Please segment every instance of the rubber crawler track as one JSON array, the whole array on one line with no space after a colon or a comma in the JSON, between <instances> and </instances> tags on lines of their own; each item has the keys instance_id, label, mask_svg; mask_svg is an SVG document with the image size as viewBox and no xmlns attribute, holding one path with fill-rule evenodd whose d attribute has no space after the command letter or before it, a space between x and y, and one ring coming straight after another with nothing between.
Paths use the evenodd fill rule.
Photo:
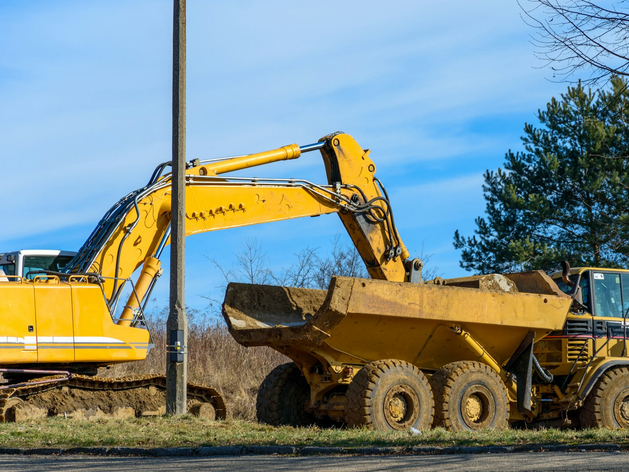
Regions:
<instances>
[{"instance_id":1,"label":"rubber crawler track","mask_svg":"<svg viewBox=\"0 0 629 472\"><path fill-rule=\"evenodd\" d=\"M12 398L24 399L41 393L66 387L72 389L99 391L114 391L153 387L162 390L166 390L166 376L149 375L129 377L118 379L101 378L78 375L73 375L67 380L60 378L59 382L53 382L5 390L0 393L0 423L5 421L4 415L6 402ZM211 403L216 412L216 420L226 420L226 406L222 397L214 388L188 383L187 394L189 399L193 399L203 403Z\"/></svg>"}]
</instances>

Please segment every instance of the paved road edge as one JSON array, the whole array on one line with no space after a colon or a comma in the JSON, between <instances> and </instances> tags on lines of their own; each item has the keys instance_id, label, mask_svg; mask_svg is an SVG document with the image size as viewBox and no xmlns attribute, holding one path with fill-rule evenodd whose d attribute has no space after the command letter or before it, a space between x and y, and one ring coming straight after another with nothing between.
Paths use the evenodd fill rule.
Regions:
<instances>
[{"instance_id":1,"label":"paved road edge","mask_svg":"<svg viewBox=\"0 0 629 472\"><path fill-rule=\"evenodd\" d=\"M591 451L614 452L624 452L629 451L629 445L609 444L557 445L531 444L533 445L501 446L458 446L442 447L420 446L383 446L361 447L313 446L273 446L269 445L188 447L158 448L124 447L80 447L58 448L0 448L0 455L83 455L116 456L178 457L187 456L201 457L214 456L271 455L294 455L298 456L321 455L433 455L458 454L513 453L542 452L580 452Z\"/></svg>"}]
</instances>

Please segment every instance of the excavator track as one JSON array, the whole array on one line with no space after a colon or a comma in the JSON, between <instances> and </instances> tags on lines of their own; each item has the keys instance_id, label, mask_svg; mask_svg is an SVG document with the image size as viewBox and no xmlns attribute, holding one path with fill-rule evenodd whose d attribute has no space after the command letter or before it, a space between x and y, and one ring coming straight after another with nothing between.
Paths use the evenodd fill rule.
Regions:
<instances>
[{"instance_id":1,"label":"excavator track","mask_svg":"<svg viewBox=\"0 0 629 472\"><path fill-rule=\"evenodd\" d=\"M11 421L18 421L22 418L38 418L50 416L61 416L83 418L157 416L165 413L165 402L166 380L165 376L153 375L136 376L116 379L75 375L68 378L59 376L57 381L54 376L46 378L47 382L0 390L0 422ZM226 407L223 398L214 388L188 383L187 393L189 413L223 421L226 417Z\"/></svg>"}]
</instances>

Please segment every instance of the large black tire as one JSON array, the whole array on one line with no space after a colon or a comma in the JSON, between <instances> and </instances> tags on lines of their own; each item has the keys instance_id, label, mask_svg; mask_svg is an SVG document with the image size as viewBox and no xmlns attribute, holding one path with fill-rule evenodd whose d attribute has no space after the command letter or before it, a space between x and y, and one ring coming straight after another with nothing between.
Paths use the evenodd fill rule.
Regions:
<instances>
[{"instance_id":1,"label":"large black tire","mask_svg":"<svg viewBox=\"0 0 629 472\"><path fill-rule=\"evenodd\" d=\"M629 428L629 368L625 367L621 367L605 372L597 382L588 396L583 406L580 411L580 417L581 427L586 428L608 428L612 429Z\"/></svg>"},{"instance_id":2,"label":"large black tire","mask_svg":"<svg viewBox=\"0 0 629 472\"><path fill-rule=\"evenodd\" d=\"M259 422L275 426L285 425L296 426L310 426L316 423L316 417L304 409L310 398L310 387L297 366L291 362L277 367L269 373L258 390L256 405L257 418Z\"/></svg>"},{"instance_id":3,"label":"large black tire","mask_svg":"<svg viewBox=\"0 0 629 472\"><path fill-rule=\"evenodd\" d=\"M443 426L449 431L474 431L488 428L501 429L508 427L509 409L509 402L505 387L498 374L486 364L474 361L459 361L447 365L436 371L433 375L430 382L435 396L435 410L434 427Z\"/></svg>"},{"instance_id":4,"label":"large black tire","mask_svg":"<svg viewBox=\"0 0 629 472\"><path fill-rule=\"evenodd\" d=\"M430 428L434 412L434 405L433 396L427 378L417 367L404 361L396 360L381 360L365 365L354 377L348 389L345 416L348 427L363 427L376 430L405 430L411 427L421 430L426 430Z\"/></svg>"}]
</instances>

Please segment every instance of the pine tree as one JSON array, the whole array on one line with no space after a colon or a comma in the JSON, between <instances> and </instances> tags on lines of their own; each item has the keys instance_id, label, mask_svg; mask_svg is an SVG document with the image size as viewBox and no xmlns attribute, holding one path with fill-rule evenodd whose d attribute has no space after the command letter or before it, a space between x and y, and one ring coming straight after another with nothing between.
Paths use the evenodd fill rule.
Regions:
<instances>
[{"instance_id":1,"label":"pine tree","mask_svg":"<svg viewBox=\"0 0 629 472\"><path fill-rule=\"evenodd\" d=\"M563 259L575 266L626 267L629 261L629 97L627 81L613 77L610 90L591 91L580 84L570 88L558 100L553 98L544 110L538 112L539 127L525 123L523 136L524 152L506 152L504 170L486 171L483 189L486 202L486 217L477 218L475 236L462 237L457 230L454 237L454 247L462 250L460 266L477 273L508 272L533 269L556 270Z\"/></svg>"}]
</instances>

